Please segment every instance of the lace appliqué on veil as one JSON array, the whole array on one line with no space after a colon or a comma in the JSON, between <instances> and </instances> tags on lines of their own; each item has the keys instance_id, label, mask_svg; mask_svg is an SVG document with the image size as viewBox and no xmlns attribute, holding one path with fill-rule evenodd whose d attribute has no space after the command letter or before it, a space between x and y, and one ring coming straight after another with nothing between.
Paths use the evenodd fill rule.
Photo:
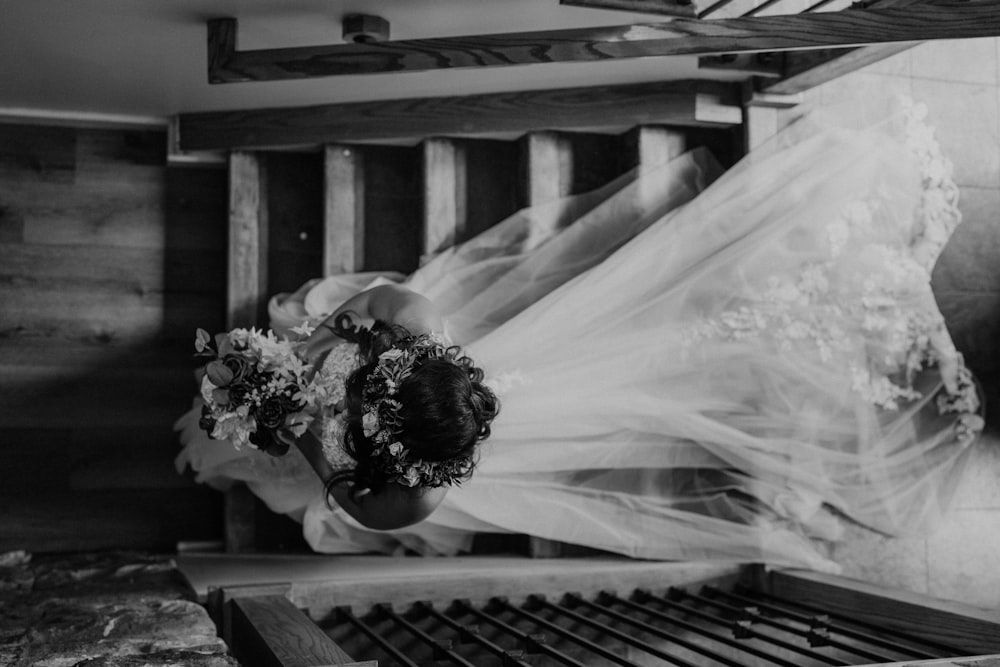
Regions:
<instances>
[{"instance_id":1,"label":"lace appliqu\u00e9 on veil","mask_svg":"<svg viewBox=\"0 0 1000 667\"><path fill-rule=\"evenodd\" d=\"M930 273L941 251L962 219L957 207L958 189L951 177L953 164L942 155L932 128L925 124L926 106L902 100L906 146L916 157L922 183L920 200L912 216L901 219L891 214L891 194L879 187L847 205L824 229L828 254L802 266L797 275L772 274L760 287L746 290L738 306L701 321L685 332L683 340L685 350L707 339L739 341L750 337L768 337L785 351L799 344L812 343L823 363L844 364L851 370L852 389L867 401L885 410L897 410L900 403L922 397L911 385L919 370L937 365L947 388L936 400L939 413L961 413L955 430L959 440L973 439L983 427L976 386L948 334L930 288ZM852 344L852 336L862 336L867 344L860 357Z\"/></svg>"}]
</instances>

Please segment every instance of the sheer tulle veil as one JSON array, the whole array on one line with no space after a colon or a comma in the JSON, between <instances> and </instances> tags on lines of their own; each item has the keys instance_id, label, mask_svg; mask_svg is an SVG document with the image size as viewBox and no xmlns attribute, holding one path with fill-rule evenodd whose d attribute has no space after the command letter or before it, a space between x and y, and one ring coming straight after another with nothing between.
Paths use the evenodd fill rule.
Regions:
<instances>
[{"instance_id":1,"label":"sheer tulle veil","mask_svg":"<svg viewBox=\"0 0 1000 667\"><path fill-rule=\"evenodd\" d=\"M272 327L280 331L331 311L353 292L381 280L399 281L437 302L446 314L448 332L488 373L504 404L471 481L451 490L430 519L403 531L368 532L339 510L330 510L294 461L251 463L261 455L203 452L209 445L183 419L181 466L191 464L205 481L244 478L273 507L302 519L307 540L320 552L411 549L426 554L450 554L466 549L477 531L526 533L648 559L755 561L835 569L826 552L848 520L889 534L924 527L946 502L981 424L974 384L952 344L930 289L929 271L959 219L951 173L916 105L908 104L879 121L809 116L791 125L724 174L705 151L693 151L657 169L637 170L594 192L521 211L480 236L433 258L410 276L365 274L329 277L271 300Z\"/></svg>"}]
</instances>

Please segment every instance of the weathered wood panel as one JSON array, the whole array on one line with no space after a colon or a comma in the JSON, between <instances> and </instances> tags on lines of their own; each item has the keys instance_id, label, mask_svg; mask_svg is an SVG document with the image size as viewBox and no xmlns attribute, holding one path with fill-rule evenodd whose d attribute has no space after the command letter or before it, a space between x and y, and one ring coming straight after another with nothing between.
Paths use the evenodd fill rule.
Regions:
<instances>
[{"instance_id":1,"label":"weathered wood panel","mask_svg":"<svg viewBox=\"0 0 1000 667\"><path fill-rule=\"evenodd\" d=\"M267 262L267 287L264 293L265 297L281 292L293 291L309 279L322 275L324 166L322 153L271 153L266 156L267 168L268 249ZM266 321L261 321L260 326L266 326Z\"/></svg>"},{"instance_id":2,"label":"weathered wood panel","mask_svg":"<svg viewBox=\"0 0 1000 667\"><path fill-rule=\"evenodd\" d=\"M117 548L172 549L179 539L216 539L221 532L218 494L175 472L172 460L178 451L172 424L190 404L195 388L191 353L194 327L221 328L225 291L225 171L200 167L166 169L164 131L0 125L0 444L6 460L0 494L4 531L0 532L0 550L20 548L38 551Z\"/></svg>"},{"instance_id":3,"label":"weathered wood panel","mask_svg":"<svg viewBox=\"0 0 1000 667\"><path fill-rule=\"evenodd\" d=\"M421 166L422 154L419 147L396 147L366 146L364 164L365 256L363 265L367 271L391 270L409 273L417 267L422 245L422 191Z\"/></svg>"}]
</instances>

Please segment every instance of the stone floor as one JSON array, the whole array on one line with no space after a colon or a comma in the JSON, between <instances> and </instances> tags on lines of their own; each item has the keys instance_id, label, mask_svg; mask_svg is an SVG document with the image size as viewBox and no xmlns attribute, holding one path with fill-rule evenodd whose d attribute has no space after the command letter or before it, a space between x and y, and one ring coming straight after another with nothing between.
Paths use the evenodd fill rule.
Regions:
<instances>
[{"instance_id":1,"label":"stone floor","mask_svg":"<svg viewBox=\"0 0 1000 667\"><path fill-rule=\"evenodd\" d=\"M129 553L114 553L35 557L20 551L0 554L0 665L7 667L176 667L234 667L238 664L228 654L227 646L217 637L215 627L204 608L195 602L193 592L178 572L171 557Z\"/></svg>"},{"instance_id":2,"label":"stone floor","mask_svg":"<svg viewBox=\"0 0 1000 667\"><path fill-rule=\"evenodd\" d=\"M806 105L831 108L861 101L885 92L902 93L928 106L928 122L934 126L943 151L954 163L954 177L961 191L959 206L964 219L943 253L933 274L934 291L953 337L971 369L984 384L987 395L987 432L976 448L953 507L933 534L891 540L855 530L834 555L851 577L1000 610L1000 449L1000 214L1000 39L929 42L806 93Z\"/></svg>"}]
</instances>

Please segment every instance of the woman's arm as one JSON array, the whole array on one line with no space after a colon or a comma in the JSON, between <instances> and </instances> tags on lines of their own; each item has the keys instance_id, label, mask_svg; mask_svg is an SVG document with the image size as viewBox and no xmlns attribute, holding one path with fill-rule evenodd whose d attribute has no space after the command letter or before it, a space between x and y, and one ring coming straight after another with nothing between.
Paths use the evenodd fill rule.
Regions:
<instances>
[{"instance_id":1,"label":"woman's arm","mask_svg":"<svg viewBox=\"0 0 1000 667\"><path fill-rule=\"evenodd\" d=\"M305 348L306 358L312 360L328 347L335 334L326 327L332 327L341 314L352 313L362 320L371 319L405 327L409 332L415 335L443 331L443 320L436 306L427 298L403 287L389 284L376 287L359 293L349 299L336 309L308 339Z\"/></svg>"},{"instance_id":2,"label":"woman's arm","mask_svg":"<svg viewBox=\"0 0 1000 667\"><path fill-rule=\"evenodd\" d=\"M335 502L362 525L375 530L388 530L402 528L419 522L428 517L446 496L447 488L410 488L390 482L378 494L364 488L352 497L350 484L344 483L334 487L332 491ZM321 443L310 430L303 435L295 443L322 480L327 480L334 471L323 454Z\"/></svg>"}]
</instances>

